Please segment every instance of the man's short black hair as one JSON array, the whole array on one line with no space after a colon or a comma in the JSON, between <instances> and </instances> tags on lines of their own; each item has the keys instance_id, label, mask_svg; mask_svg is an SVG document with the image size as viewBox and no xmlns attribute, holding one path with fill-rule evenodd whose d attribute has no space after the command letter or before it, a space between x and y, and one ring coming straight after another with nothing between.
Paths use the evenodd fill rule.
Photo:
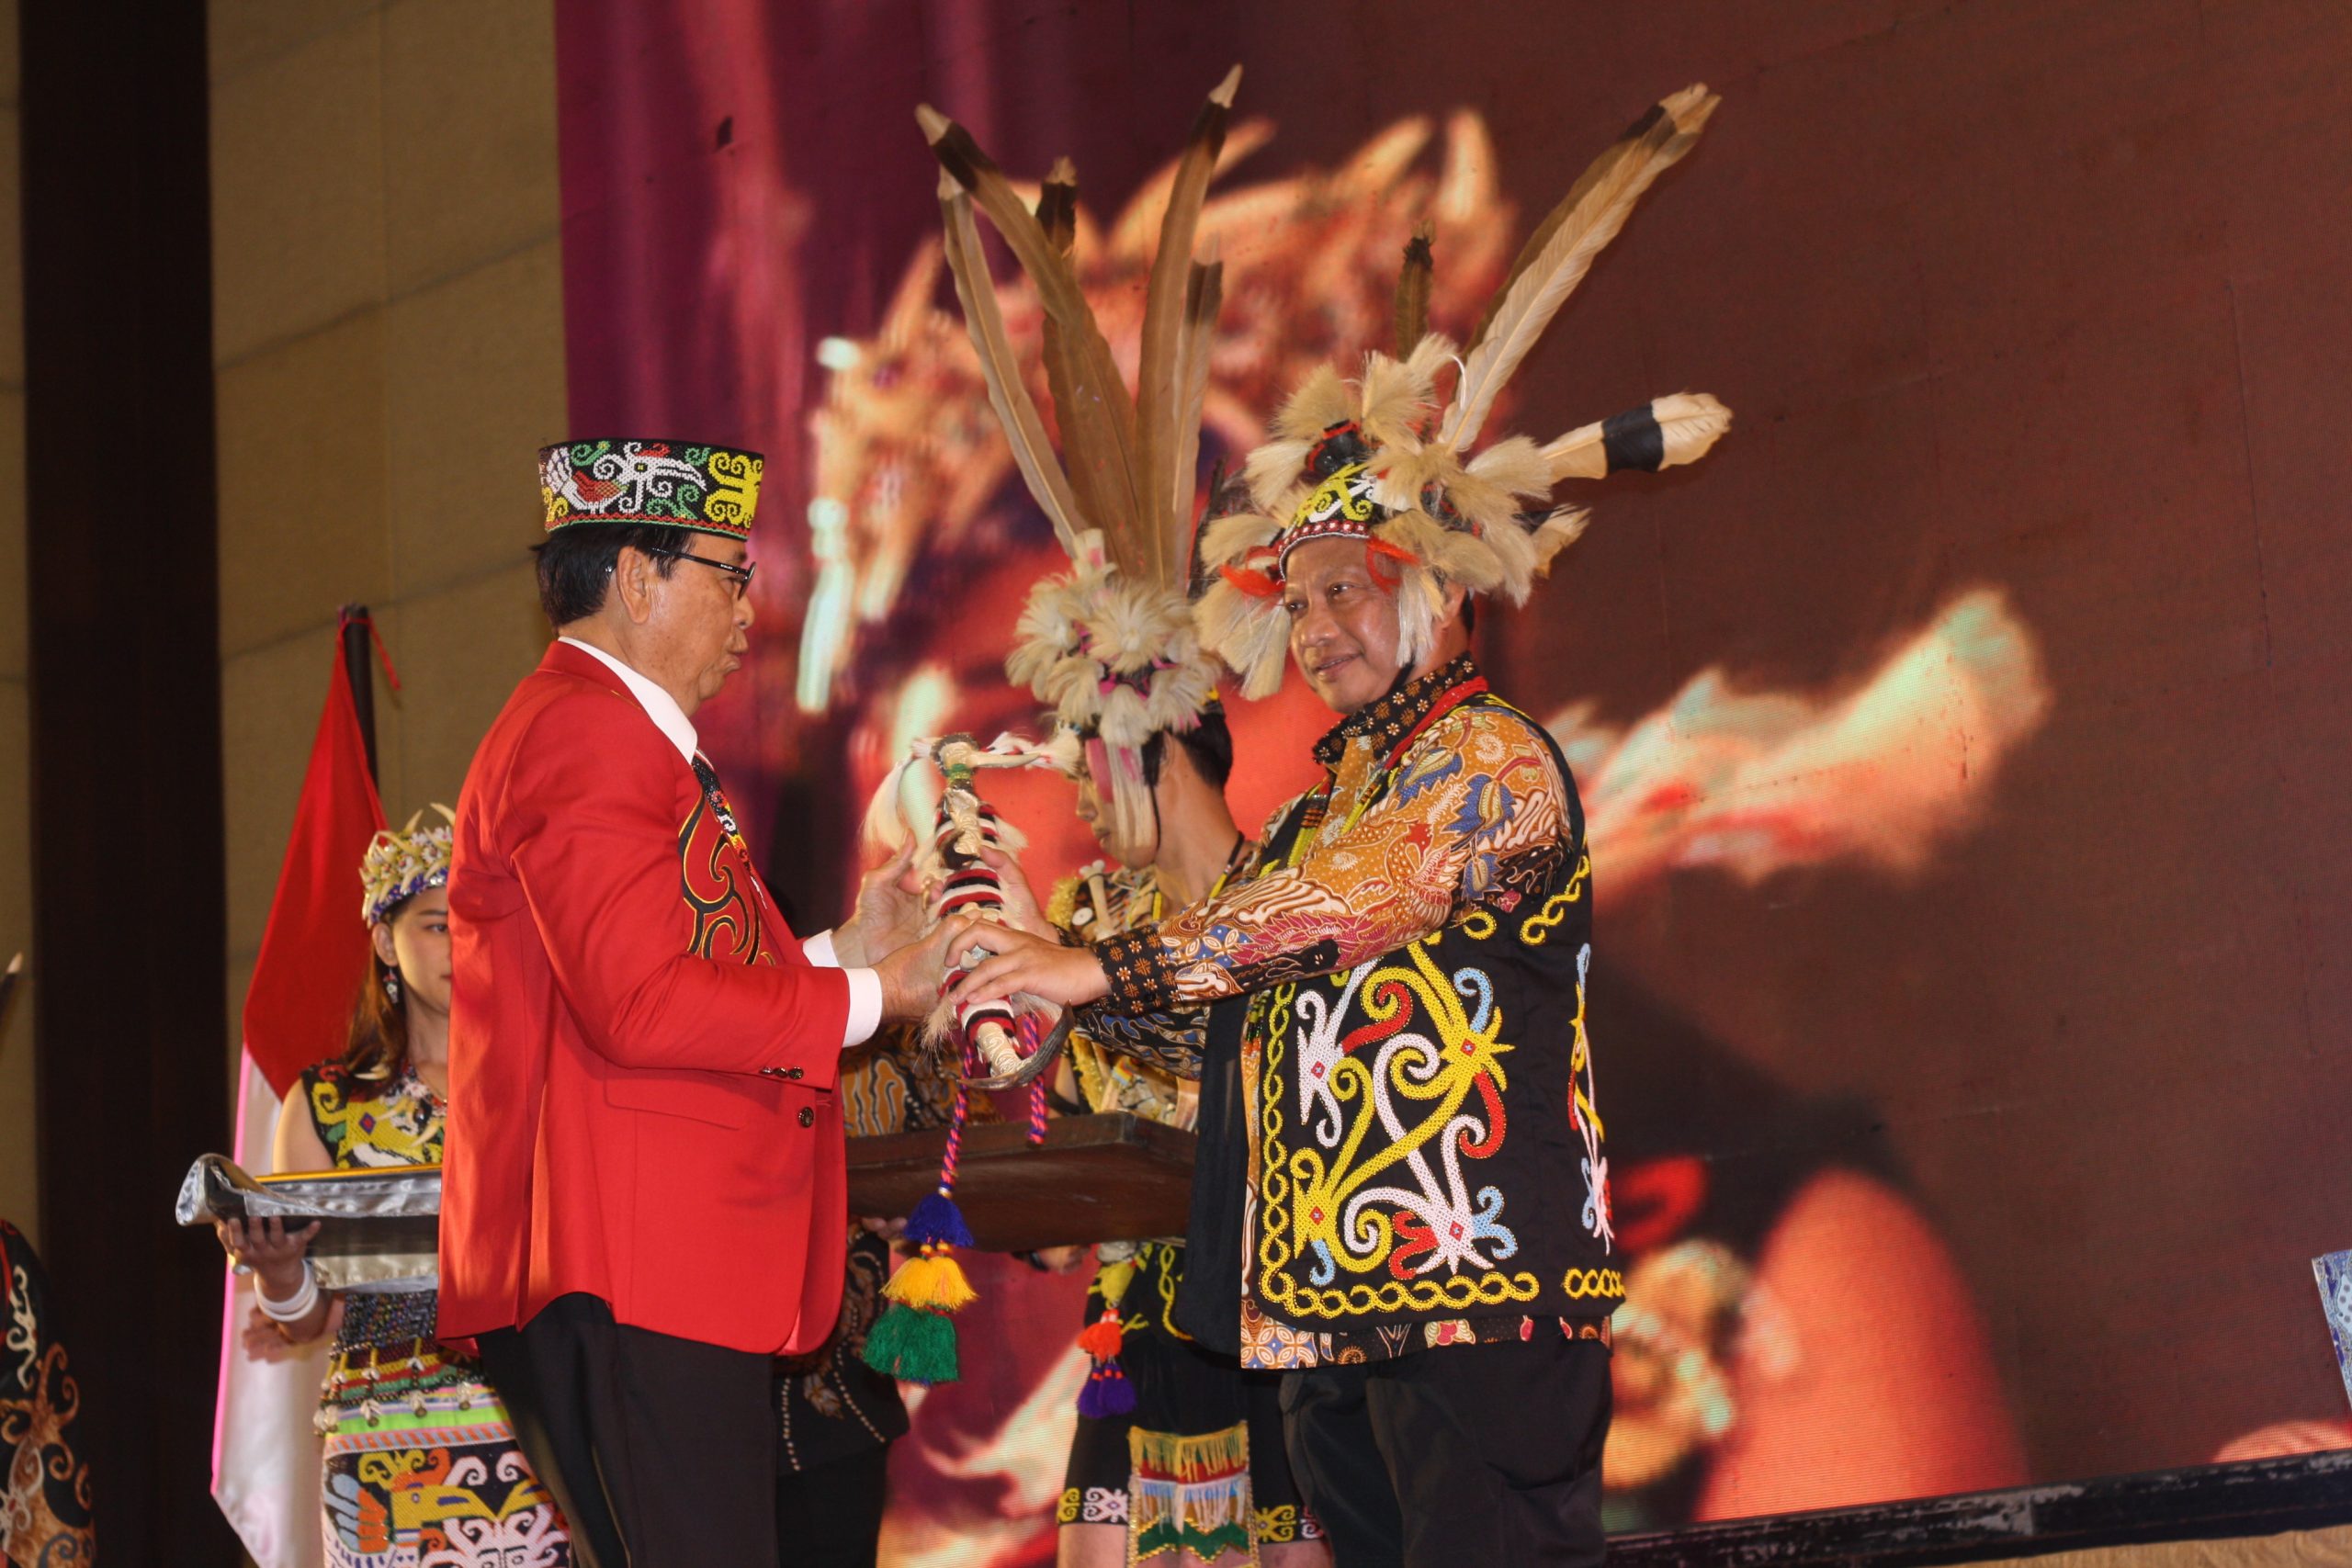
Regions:
<instances>
[{"instance_id":1,"label":"man's short black hair","mask_svg":"<svg viewBox=\"0 0 2352 1568\"><path fill-rule=\"evenodd\" d=\"M539 601L550 625L558 628L594 615L602 607L620 550L632 547L653 557L658 574L668 579L675 569L674 552L685 547L677 528L661 525L626 524L576 524L559 528L535 547Z\"/></svg>"},{"instance_id":2,"label":"man's short black hair","mask_svg":"<svg viewBox=\"0 0 2352 1568\"><path fill-rule=\"evenodd\" d=\"M1222 791L1230 776L1233 761L1233 742L1222 706L1212 706L1202 713L1198 724L1190 730L1156 732L1147 743L1141 755L1147 786L1157 784L1166 739L1171 737L1183 746L1193 767L1211 787Z\"/></svg>"}]
</instances>

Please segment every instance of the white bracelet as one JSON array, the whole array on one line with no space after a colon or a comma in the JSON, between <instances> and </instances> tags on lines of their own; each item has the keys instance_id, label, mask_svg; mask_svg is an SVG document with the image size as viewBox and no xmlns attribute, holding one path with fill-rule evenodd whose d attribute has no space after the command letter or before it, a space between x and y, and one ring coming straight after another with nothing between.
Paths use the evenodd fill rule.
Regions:
<instances>
[{"instance_id":1,"label":"white bracelet","mask_svg":"<svg viewBox=\"0 0 2352 1568\"><path fill-rule=\"evenodd\" d=\"M307 1257L303 1263L303 1280L300 1287L292 1298L283 1302L276 1301L267 1295L257 1280L255 1289L256 1303L264 1316L279 1323L295 1323L307 1316L316 1305L320 1295L315 1271Z\"/></svg>"}]
</instances>

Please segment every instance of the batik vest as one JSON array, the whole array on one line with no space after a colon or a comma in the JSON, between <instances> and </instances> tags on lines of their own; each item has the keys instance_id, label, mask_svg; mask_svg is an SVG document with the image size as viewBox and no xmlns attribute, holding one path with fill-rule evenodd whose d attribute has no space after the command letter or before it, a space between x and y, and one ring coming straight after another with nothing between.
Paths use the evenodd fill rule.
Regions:
<instances>
[{"instance_id":1,"label":"batik vest","mask_svg":"<svg viewBox=\"0 0 2352 1568\"><path fill-rule=\"evenodd\" d=\"M1591 890L1580 807L1564 759L1542 727L1520 715L1531 742L1549 748L1564 784L1565 839L1501 867L1487 892L1439 931L1342 973L1268 987L1251 995L1242 1043L1245 1101L1258 1118L1245 1258L1246 1288L1260 1314L1301 1332L1330 1332L1493 1314L1600 1319L1622 1303L1624 1290L1611 1225L1604 1145L1583 1009L1590 953ZM1268 861L1284 864L1303 854L1322 825L1314 796L1294 809L1269 846ZM1401 758L1364 793L1369 805L1392 787ZM1484 694L1467 701L1516 712Z\"/></svg>"}]
</instances>

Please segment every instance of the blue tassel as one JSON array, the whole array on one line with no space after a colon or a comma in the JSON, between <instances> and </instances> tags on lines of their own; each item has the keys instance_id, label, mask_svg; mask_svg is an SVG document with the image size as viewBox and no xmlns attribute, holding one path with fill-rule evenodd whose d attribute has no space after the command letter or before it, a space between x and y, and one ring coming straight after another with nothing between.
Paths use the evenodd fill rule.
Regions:
<instances>
[{"instance_id":1,"label":"blue tassel","mask_svg":"<svg viewBox=\"0 0 2352 1568\"><path fill-rule=\"evenodd\" d=\"M908 1216L905 1241L918 1246L928 1245L970 1249L976 1246L967 1225L954 1200L944 1191L935 1190L923 1198Z\"/></svg>"},{"instance_id":2,"label":"blue tassel","mask_svg":"<svg viewBox=\"0 0 2352 1568\"><path fill-rule=\"evenodd\" d=\"M1116 1360L1096 1363L1079 1396L1078 1410L1081 1416L1097 1419L1133 1413L1136 1405L1136 1392Z\"/></svg>"}]
</instances>

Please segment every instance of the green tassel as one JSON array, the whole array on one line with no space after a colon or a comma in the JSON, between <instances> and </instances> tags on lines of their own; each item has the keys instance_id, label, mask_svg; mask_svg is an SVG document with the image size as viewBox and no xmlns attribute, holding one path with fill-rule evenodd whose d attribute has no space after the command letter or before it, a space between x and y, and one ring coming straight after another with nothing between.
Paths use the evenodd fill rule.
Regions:
<instances>
[{"instance_id":1,"label":"green tassel","mask_svg":"<svg viewBox=\"0 0 2352 1568\"><path fill-rule=\"evenodd\" d=\"M863 1357L872 1369L900 1381L929 1386L958 1380L956 1328L951 1317L894 1302L869 1332Z\"/></svg>"}]
</instances>

